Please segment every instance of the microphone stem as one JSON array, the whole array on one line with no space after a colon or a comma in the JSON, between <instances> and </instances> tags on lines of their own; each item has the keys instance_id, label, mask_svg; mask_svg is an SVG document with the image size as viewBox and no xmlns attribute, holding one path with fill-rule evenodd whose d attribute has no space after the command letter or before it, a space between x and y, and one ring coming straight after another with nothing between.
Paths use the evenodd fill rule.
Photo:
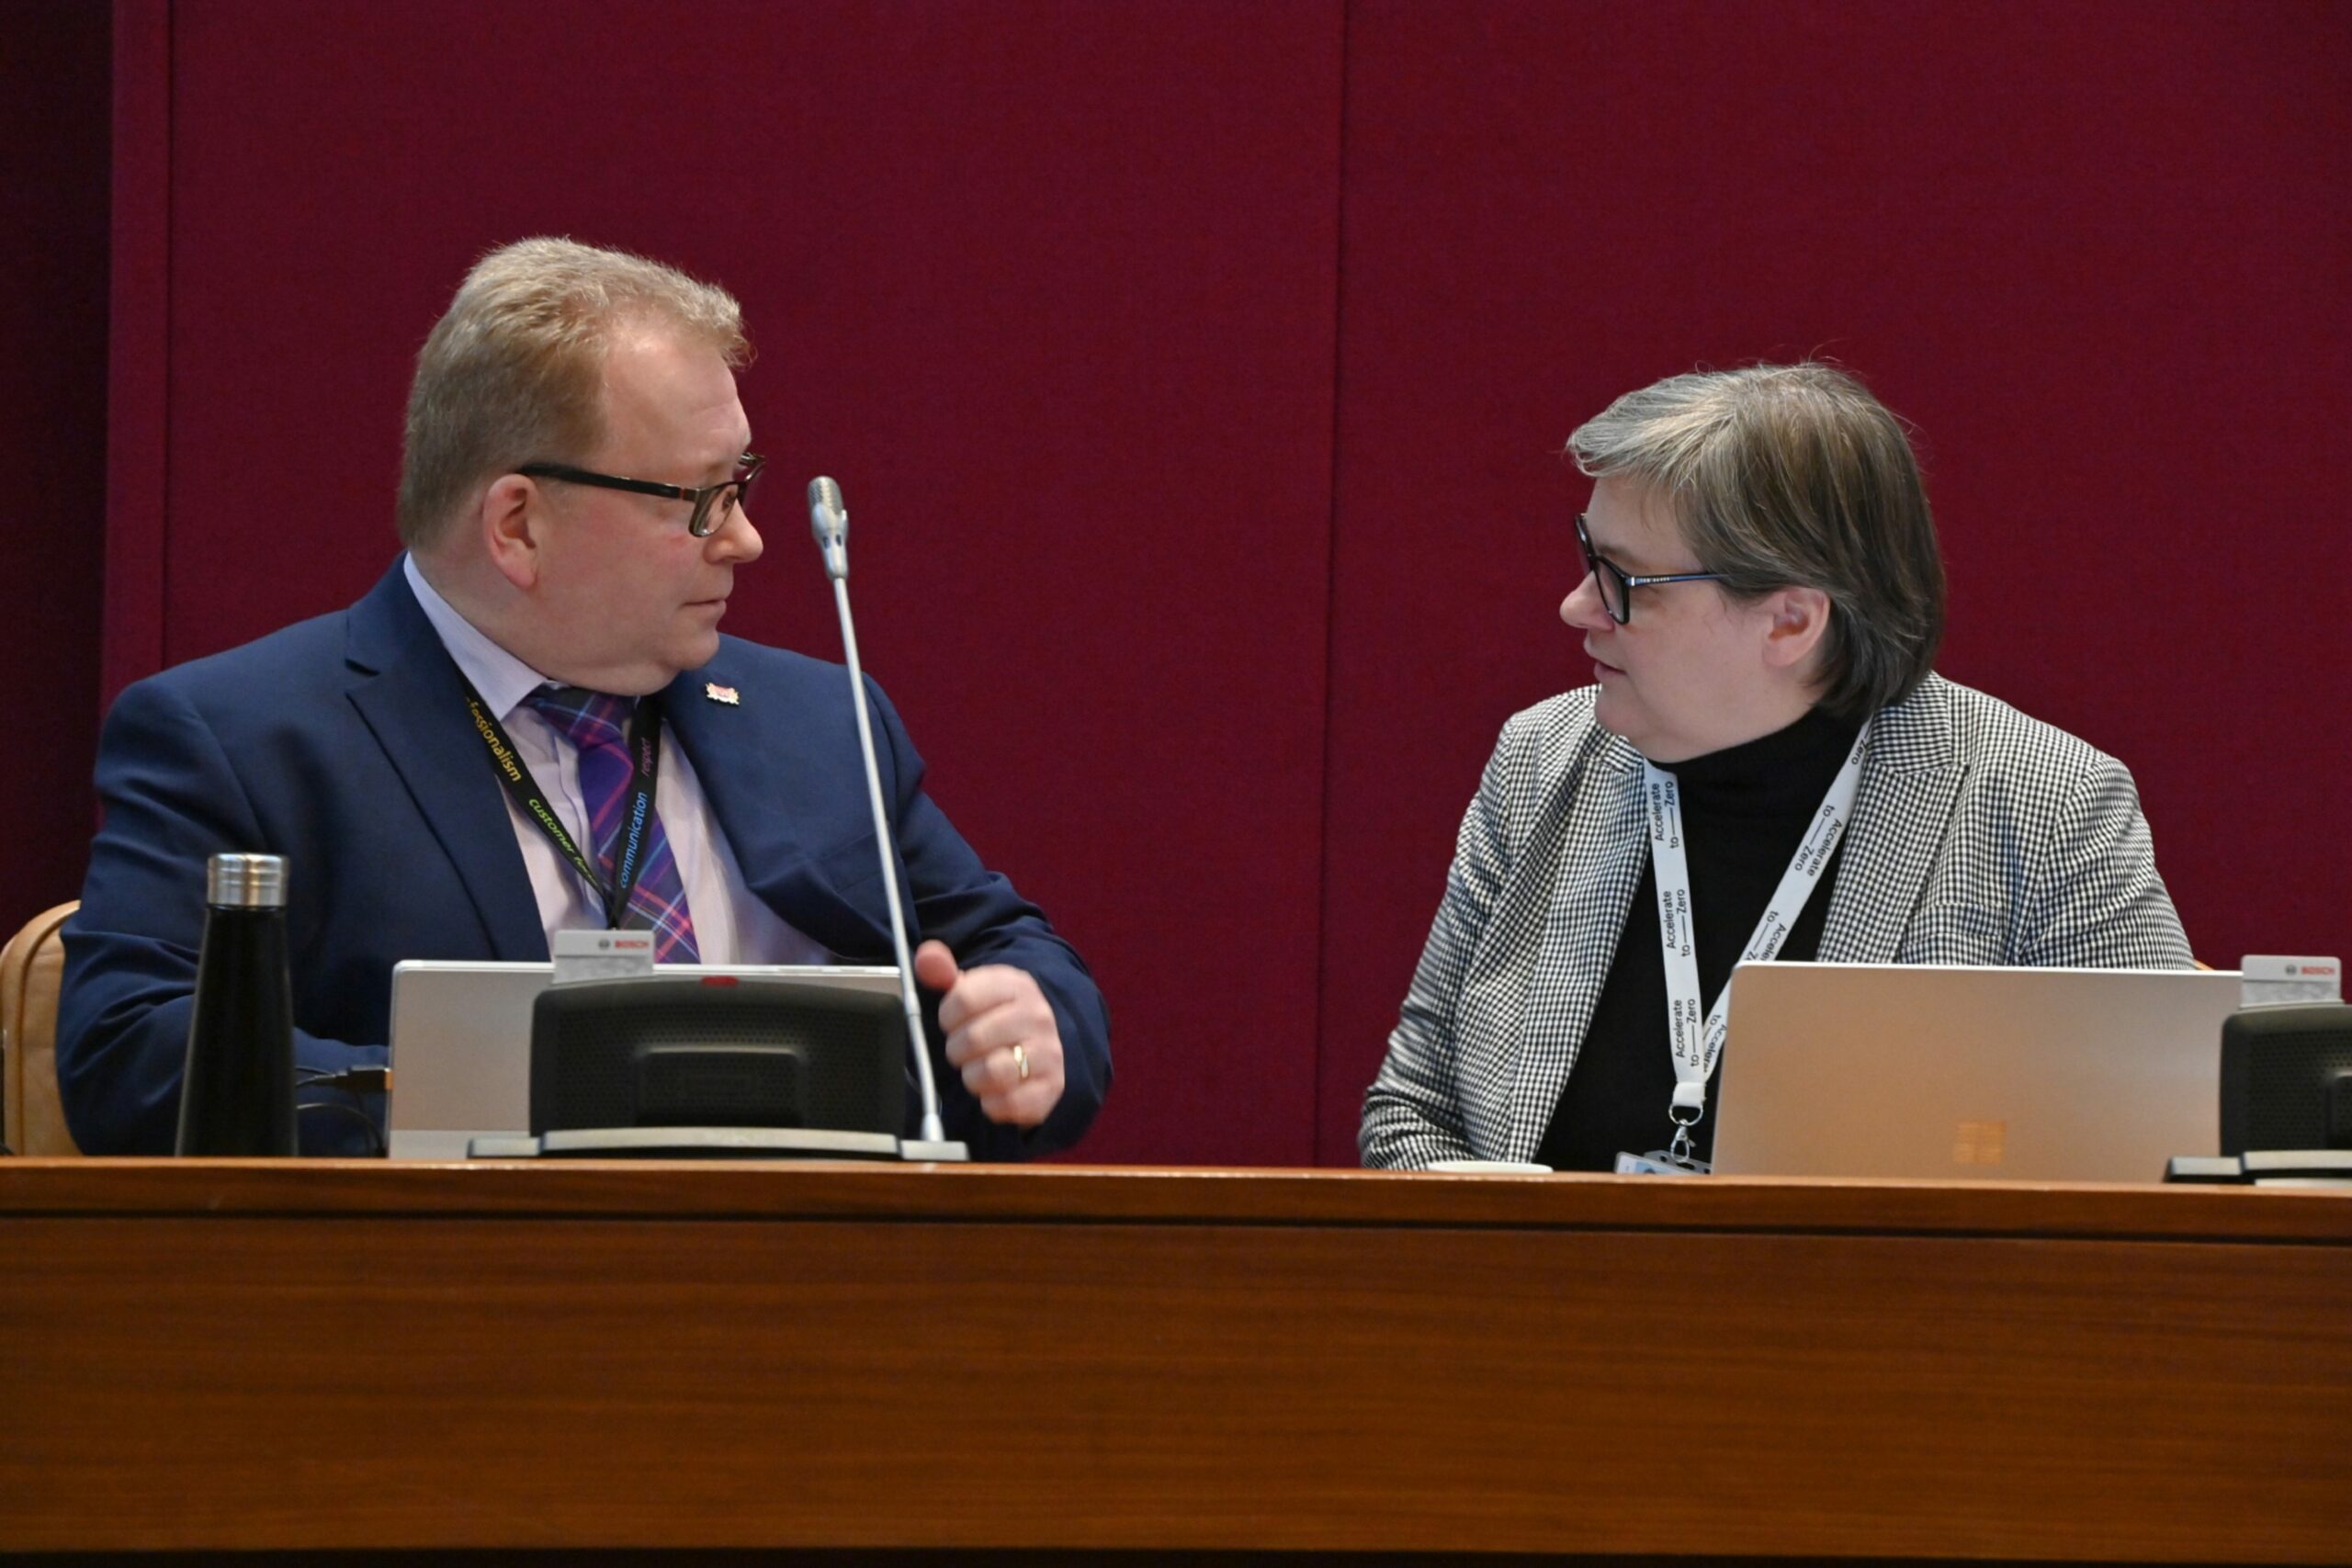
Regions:
<instances>
[{"instance_id":1,"label":"microphone stem","mask_svg":"<svg viewBox=\"0 0 2352 1568\"><path fill-rule=\"evenodd\" d=\"M930 1142L942 1142L944 1138L927 1039L922 1026L893 854L894 837L888 829L845 575L833 577L832 583L854 693L854 704L899 974L900 992L910 1047L917 1066L922 1104L922 1137Z\"/></svg>"}]
</instances>

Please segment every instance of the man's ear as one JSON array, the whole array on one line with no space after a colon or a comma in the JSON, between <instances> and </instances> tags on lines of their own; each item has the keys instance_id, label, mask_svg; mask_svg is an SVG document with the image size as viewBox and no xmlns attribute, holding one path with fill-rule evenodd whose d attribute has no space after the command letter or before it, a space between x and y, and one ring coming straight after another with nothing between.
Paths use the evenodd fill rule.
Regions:
<instances>
[{"instance_id":1,"label":"man's ear","mask_svg":"<svg viewBox=\"0 0 2352 1568\"><path fill-rule=\"evenodd\" d=\"M546 495L533 479L512 472L494 479L483 491L475 520L489 559L516 590L528 592L538 580L547 519Z\"/></svg>"},{"instance_id":2,"label":"man's ear","mask_svg":"<svg viewBox=\"0 0 2352 1568\"><path fill-rule=\"evenodd\" d=\"M1801 670L1813 660L1826 637L1832 607L1828 594L1817 588L1792 586L1773 591L1764 604L1769 618L1764 655L1767 666L1783 670Z\"/></svg>"}]
</instances>

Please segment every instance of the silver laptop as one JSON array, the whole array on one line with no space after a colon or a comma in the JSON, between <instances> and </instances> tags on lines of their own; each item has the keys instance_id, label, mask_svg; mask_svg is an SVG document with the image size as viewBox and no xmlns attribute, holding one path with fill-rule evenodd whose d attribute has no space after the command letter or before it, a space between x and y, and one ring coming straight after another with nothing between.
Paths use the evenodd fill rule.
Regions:
<instances>
[{"instance_id":1,"label":"silver laptop","mask_svg":"<svg viewBox=\"0 0 2352 1568\"><path fill-rule=\"evenodd\" d=\"M534 1002L552 981L552 964L407 960L393 970L390 1021L391 1089L389 1105L389 1153L392 1158L463 1160L475 1136L527 1134L529 1122L530 1036ZM659 965L655 973L784 978L892 995L898 991L898 969L888 966L721 966Z\"/></svg>"},{"instance_id":2,"label":"silver laptop","mask_svg":"<svg viewBox=\"0 0 2352 1568\"><path fill-rule=\"evenodd\" d=\"M2160 1182L2171 1156L2217 1154L2220 1029L2241 1001L2238 972L2053 969L1757 963L1739 965L1730 985L1729 1030L1713 1087L1714 1168L1723 1174L2131 1182Z\"/></svg>"}]
</instances>

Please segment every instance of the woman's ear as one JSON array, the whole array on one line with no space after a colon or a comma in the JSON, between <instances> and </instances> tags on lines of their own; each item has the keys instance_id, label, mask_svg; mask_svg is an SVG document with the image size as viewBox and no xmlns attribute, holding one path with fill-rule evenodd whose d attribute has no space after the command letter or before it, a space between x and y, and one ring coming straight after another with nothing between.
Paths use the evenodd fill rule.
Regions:
<instances>
[{"instance_id":1,"label":"woman's ear","mask_svg":"<svg viewBox=\"0 0 2352 1568\"><path fill-rule=\"evenodd\" d=\"M1773 591L1763 605L1769 615L1765 653L1766 664L1776 669L1802 669L1814 660L1826 635L1832 606L1828 594L1817 588L1792 586Z\"/></svg>"}]
</instances>

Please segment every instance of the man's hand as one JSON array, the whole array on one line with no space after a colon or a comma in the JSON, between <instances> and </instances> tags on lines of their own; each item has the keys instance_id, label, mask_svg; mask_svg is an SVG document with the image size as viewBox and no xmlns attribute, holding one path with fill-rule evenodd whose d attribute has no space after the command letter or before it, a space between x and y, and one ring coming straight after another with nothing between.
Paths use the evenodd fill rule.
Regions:
<instances>
[{"instance_id":1,"label":"man's hand","mask_svg":"<svg viewBox=\"0 0 2352 1568\"><path fill-rule=\"evenodd\" d=\"M916 978L925 987L943 993L938 1020L946 1032L945 1053L989 1120L1027 1127L1044 1122L1066 1089L1063 1051L1056 1018L1033 975L1011 965L991 964L961 971L945 943L929 940L915 953Z\"/></svg>"}]
</instances>

